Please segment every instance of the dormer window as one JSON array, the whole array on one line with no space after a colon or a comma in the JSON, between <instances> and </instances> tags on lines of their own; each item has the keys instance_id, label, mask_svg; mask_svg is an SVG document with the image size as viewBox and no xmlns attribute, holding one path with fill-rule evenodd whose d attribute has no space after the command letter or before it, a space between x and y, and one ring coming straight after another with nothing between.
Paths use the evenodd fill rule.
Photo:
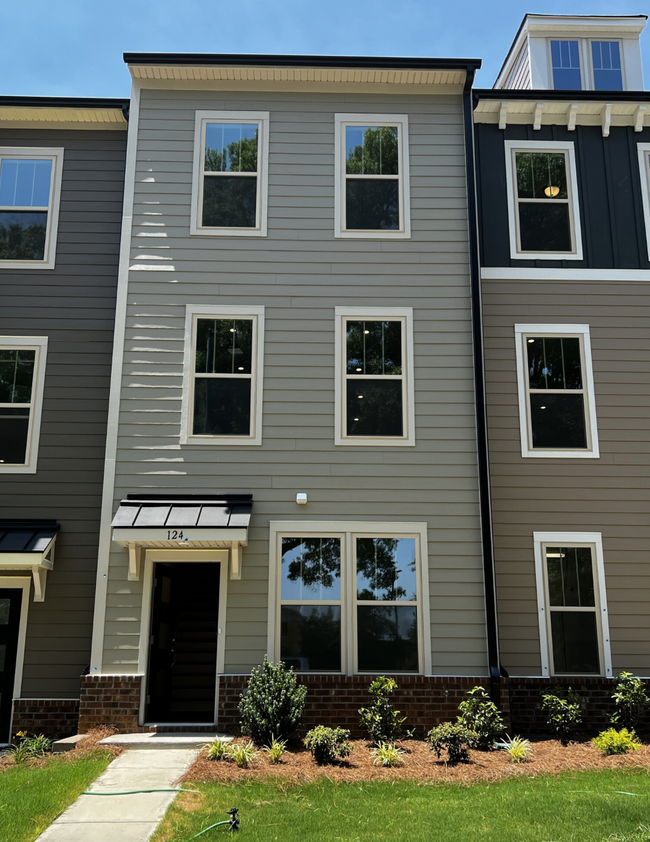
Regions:
<instances>
[{"instance_id":1,"label":"dormer window","mask_svg":"<svg viewBox=\"0 0 650 842\"><path fill-rule=\"evenodd\" d=\"M589 40L585 39L559 40L551 39L550 44L550 65L553 90L576 90L623 91L623 77L621 47L620 41Z\"/></svg>"},{"instance_id":2,"label":"dormer window","mask_svg":"<svg viewBox=\"0 0 650 842\"><path fill-rule=\"evenodd\" d=\"M594 90L623 91L622 67L621 63L620 46L619 41L591 41L591 49Z\"/></svg>"},{"instance_id":3,"label":"dormer window","mask_svg":"<svg viewBox=\"0 0 650 842\"><path fill-rule=\"evenodd\" d=\"M580 90L582 86L580 60L580 46L578 40L550 40L553 88L557 90Z\"/></svg>"}]
</instances>

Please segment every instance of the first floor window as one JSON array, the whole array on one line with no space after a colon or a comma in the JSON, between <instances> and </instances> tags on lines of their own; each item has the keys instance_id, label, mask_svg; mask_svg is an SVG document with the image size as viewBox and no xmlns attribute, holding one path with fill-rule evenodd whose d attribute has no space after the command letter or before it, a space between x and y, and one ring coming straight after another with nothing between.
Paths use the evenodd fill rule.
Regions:
<instances>
[{"instance_id":1,"label":"first floor window","mask_svg":"<svg viewBox=\"0 0 650 842\"><path fill-rule=\"evenodd\" d=\"M36 469L44 380L47 339L42 337L0 337L0 473L34 473Z\"/></svg>"},{"instance_id":2,"label":"first floor window","mask_svg":"<svg viewBox=\"0 0 650 842\"><path fill-rule=\"evenodd\" d=\"M59 204L63 158L63 149L0 148L0 268L54 268Z\"/></svg>"},{"instance_id":3,"label":"first floor window","mask_svg":"<svg viewBox=\"0 0 650 842\"><path fill-rule=\"evenodd\" d=\"M543 673L551 675L611 675L611 664L604 583L604 571L601 533L534 533Z\"/></svg>"},{"instance_id":4,"label":"first floor window","mask_svg":"<svg viewBox=\"0 0 650 842\"><path fill-rule=\"evenodd\" d=\"M367 532L348 530L334 533L314 530L295 532L282 524L272 524L272 536L277 541L272 550L277 581L271 592L280 594L274 634L275 655L299 672L420 672L427 659L423 650L422 618L421 551L424 529L415 534L382 531L379 523Z\"/></svg>"},{"instance_id":5,"label":"first floor window","mask_svg":"<svg viewBox=\"0 0 650 842\"><path fill-rule=\"evenodd\" d=\"M599 456L597 434L593 379L588 325L515 325L515 332L519 387L522 452L522 456L581 456L594 457Z\"/></svg>"},{"instance_id":6,"label":"first floor window","mask_svg":"<svg viewBox=\"0 0 650 842\"><path fill-rule=\"evenodd\" d=\"M184 431L182 437L185 442L198 442L240 444L261 444L261 387L263 308L219 308L189 307L186 328L188 346L186 352Z\"/></svg>"}]
</instances>

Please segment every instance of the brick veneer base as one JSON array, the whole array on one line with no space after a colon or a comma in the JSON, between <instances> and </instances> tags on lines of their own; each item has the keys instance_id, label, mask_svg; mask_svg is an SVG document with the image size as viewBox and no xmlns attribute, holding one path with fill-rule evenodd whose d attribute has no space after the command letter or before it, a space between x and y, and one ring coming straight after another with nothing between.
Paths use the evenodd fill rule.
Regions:
<instances>
[{"instance_id":1,"label":"brick veneer base","mask_svg":"<svg viewBox=\"0 0 650 842\"><path fill-rule=\"evenodd\" d=\"M477 677L447 677L397 676L398 688L391 697L394 704L406 717L406 726L415 729L416 735L421 736L437 723L454 718L458 712L458 705L466 696L467 691L479 683L489 690L490 679ZM304 731L319 724L349 728L354 738L365 734L360 730L358 710L372 701L367 689L374 677L368 676L333 676L311 675L299 677L299 683L307 687L306 709L303 717ZM248 676L220 676L219 693L219 728L234 733L240 733L240 719L237 709L240 695L247 685ZM509 723L509 704L507 688L504 681L501 692L501 706L505 720Z\"/></svg>"},{"instance_id":2,"label":"brick veneer base","mask_svg":"<svg viewBox=\"0 0 650 842\"><path fill-rule=\"evenodd\" d=\"M25 731L50 737L66 737L77 733L79 714L79 701L75 699L15 699L13 703L12 737L19 731Z\"/></svg>"},{"instance_id":3,"label":"brick veneer base","mask_svg":"<svg viewBox=\"0 0 650 842\"><path fill-rule=\"evenodd\" d=\"M126 733L149 732L149 728L138 725L143 676L105 675L86 675L81 677L81 689L79 713L79 733L86 733L93 728L107 725L114 728L117 733Z\"/></svg>"}]
</instances>

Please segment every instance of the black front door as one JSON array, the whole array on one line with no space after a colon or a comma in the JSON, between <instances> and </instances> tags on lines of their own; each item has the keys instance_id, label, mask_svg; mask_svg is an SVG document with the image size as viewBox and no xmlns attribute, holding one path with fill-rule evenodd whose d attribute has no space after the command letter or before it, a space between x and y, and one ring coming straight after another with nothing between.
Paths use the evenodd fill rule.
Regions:
<instances>
[{"instance_id":1,"label":"black front door","mask_svg":"<svg viewBox=\"0 0 650 842\"><path fill-rule=\"evenodd\" d=\"M14 684L16 667L21 608L23 589L0 588L0 743L7 743L11 741L10 733Z\"/></svg>"},{"instance_id":2,"label":"black front door","mask_svg":"<svg viewBox=\"0 0 650 842\"><path fill-rule=\"evenodd\" d=\"M149 663L146 718L147 722L213 723L215 715L216 670L220 565L216 563L179 563L155 563Z\"/></svg>"}]
</instances>

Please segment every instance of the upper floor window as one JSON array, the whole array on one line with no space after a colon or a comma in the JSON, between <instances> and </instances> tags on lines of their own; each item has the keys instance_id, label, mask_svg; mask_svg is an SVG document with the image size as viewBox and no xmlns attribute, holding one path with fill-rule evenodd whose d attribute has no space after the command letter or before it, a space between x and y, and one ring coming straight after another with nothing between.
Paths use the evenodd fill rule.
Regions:
<instances>
[{"instance_id":1,"label":"upper floor window","mask_svg":"<svg viewBox=\"0 0 650 842\"><path fill-rule=\"evenodd\" d=\"M412 308L392 308L388 310L373 308L346 308L336 307L336 370L337 374L335 444L382 445L415 445L412 373L413 367Z\"/></svg>"},{"instance_id":2,"label":"upper floor window","mask_svg":"<svg viewBox=\"0 0 650 842\"><path fill-rule=\"evenodd\" d=\"M606 91L622 91L624 87L621 46L620 41L573 39L571 40L550 40L550 64L553 89L558 90L579 90L586 89Z\"/></svg>"},{"instance_id":3,"label":"upper floor window","mask_svg":"<svg viewBox=\"0 0 650 842\"><path fill-rule=\"evenodd\" d=\"M36 468L43 397L47 337L0 337L0 473L36 473Z\"/></svg>"},{"instance_id":4,"label":"upper floor window","mask_svg":"<svg viewBox=\"0 0 650 842\"><path fill-rule=\"evenodd\" d=\"M185 370L181 443L190 443L240 445L261 444L261 420L264 307L214 307L192 306L187 308Z\"/></svg>"},{"instance_id":5,"label":"upper floor window","mask_svg":"<svg viewBox=\"0 0 650 842\"><path fill-rule=\"evenodd\" d=\"M268 134L269 112L196 112L194 168L191 234L265 236L267 228L268 162Z\"/></svg>"},{"instance_id":6,"label":"upper floor window","mask_svg":"<svg viewBox=\"0 0 650 842\"><path fill-rule=\"evenodd\" d=\"M587 325L515 325L516 351L518 373L522 456L563 457L599 457L589 330Z\"/></svg>"},{"instance_id":7,"label":"upper floor window","mask_svg":"<svg viewBox=\"0 0 650 842\"><path fill-rule=\"evenodd\" d=\"M335 196L335 236L353 238L410 238L410 211L408 157L408 123L407 116L336 114L335 154L337 174Z\"/></svg>"},{"instance_id":8,"label":"upper floor window","mask_svg":"<svg viewBox=\"0 0 650 842\"><path fill-rule=\"evenodd\" d=\"M640 176L645 222L646 236L646 240L648 252L648 258L650 261L650 143L638 144L638 151L640 171Z\"/></svg>"},{"instance_id":9,"label":"upper floor window","mask_svg":"<svg viewBox=\"0 0 650 842\"><path fill-rule=\"evenodd\" d=\"M63 149L0 148L0 268L54 269L63 158Z\"/></svg>"},{"instance_id":10,"label":"upper floor window","mask_svg":"<svg viewBox=\"0 0 650 842\"><path fill-rule=\"evenodd\" d=\"M576 172L573 142L549 143L534 141L505 141L511 258L582 260L582 242L576 188Z\"/></svg>"}]
</instances>

